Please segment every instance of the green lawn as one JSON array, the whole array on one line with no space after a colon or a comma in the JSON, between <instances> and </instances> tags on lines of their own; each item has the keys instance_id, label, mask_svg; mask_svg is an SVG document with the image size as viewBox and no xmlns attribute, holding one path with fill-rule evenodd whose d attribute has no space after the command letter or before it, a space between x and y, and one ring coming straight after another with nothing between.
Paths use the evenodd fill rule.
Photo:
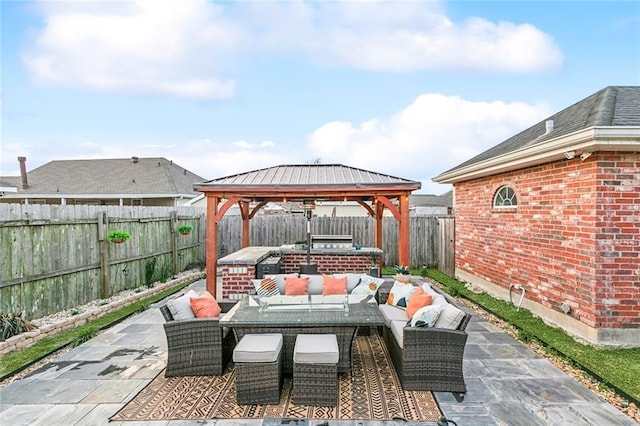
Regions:
<instances>
[{"instance_id":1,"label":"green lawn","mask_svg":"<svg viewBox=\"0 0 640 426\"><path fill-rule=\"evenodd\" d=\"M640 399L640 348L628 349L601 349L578 342L558 328L547 325L539 318L526 309L517 310L512 304L495 298L485 293L477 294L468 290L464 284L435 269L411 271L416 275L425 275L442 284L443 290L456 297L464 297L516 327L519 331L519 337L523 340L537 339L548 352L558 354L565 358L575 366L582 369L598 378L624 398L629 399L637 404Z\"/></svg>"}]
</instances>

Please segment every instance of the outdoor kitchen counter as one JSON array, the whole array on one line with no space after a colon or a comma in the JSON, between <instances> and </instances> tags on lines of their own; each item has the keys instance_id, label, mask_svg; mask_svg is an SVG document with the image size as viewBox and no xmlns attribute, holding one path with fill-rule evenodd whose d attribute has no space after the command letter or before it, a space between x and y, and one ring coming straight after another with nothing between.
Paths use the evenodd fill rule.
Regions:
<instances>
[{"instance_id":1,"label":"outdoor kitchen counter","mask_svg":"<svg viewBox=\"0 0 640 426\"><path fill-rule=\"evenodd\" d=\"M260 246L249 246L234 252L222 258L218 259L218 265L255 265L270 256L278 253L280 249L279 247Z\"/></svg>"},{"instance_id":2,"label":"outdoor kitchen counter","mask_svg":"<svg viewBox=\"0 0 640 426\"><path fill-rule=\"evenodd\" d=\"M306 254L307 250L301 249L289 248L288 246L280 247L258 246L252 246L243 248L222 258L218 259L218 265L254 265L271 256L280 256L290 254ZM373 247L363 247L359 249L352 248L348 249L333 248L311 249L310 252L313 255L320 255L361 256L371 256L372 254L380 256L383 254L383 250Z\"/></svg>"}]
</instances>

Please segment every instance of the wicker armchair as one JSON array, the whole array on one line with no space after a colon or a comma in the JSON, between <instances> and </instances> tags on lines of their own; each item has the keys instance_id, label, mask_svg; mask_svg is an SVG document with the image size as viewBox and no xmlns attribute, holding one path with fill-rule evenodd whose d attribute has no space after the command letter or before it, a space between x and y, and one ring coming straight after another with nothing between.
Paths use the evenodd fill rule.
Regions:
<instances>
[{"instance_id":1,"label":"wicker armchair","mask_svg":"<svg viewBox=\"0 0 640 426\"><path fill-rule=\"evenodd\" d=\"M389 328L384 326L383 334L385 343L389 351L395 369L401 381L403 388L407 390L422 390L452 392L458 402L462 401L466 392L466 387L463 372L463 358L466 341L468 336L464 329L470 318L470 314L466 314L458 330L454 330L438 328L427 328L405 327L403 331L403 348L401 348Z\"/></svg>"},{"instance_id":2,"label":"wicker armchair","mask_svg":"<svg viewBox=\"0 0 640 426\"><path fill-rule=\"evenodd\" d=\"M202 376L221 375L232 355L235 344L235 339L232 332L228 332L221 327L218 318L199 318L188 320L174 320L172 315L167 306L163 305L160 310L165 319L164 328L168 346L168 356L165 377L184 376Z\"/></svg>"},{"instance_id":3,"label":"wicker armchair","mask_svg":"<svg viewBox=\"0 0 640 426\"><path fill-rule=\"evenodd\" d=\"M468 334L464 331L472 316L467 312L457 329L404 327L403 332L403 348L400 347L391 330L387 327L383 327L382 334L396 371L405 390L423 390L447 392L451 392L458 402L463 401L466 393L466 386L463 373L463 356ZM381 290L379 297L380 303L385 303L388 295L388 287ZM443 293L448 302L462 309L458 303Z\"/></svg>"}]
</instances>

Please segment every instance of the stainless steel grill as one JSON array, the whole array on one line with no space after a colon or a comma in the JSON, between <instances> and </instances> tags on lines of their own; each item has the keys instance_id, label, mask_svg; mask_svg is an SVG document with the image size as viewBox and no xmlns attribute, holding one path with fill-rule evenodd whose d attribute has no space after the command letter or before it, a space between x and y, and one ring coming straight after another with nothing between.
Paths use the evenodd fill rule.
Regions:
<instances>
[{"instance_id":1,"label":"stainless steel grill","mask_svg":"<svg viewBox=\"0 0 640 426\"><path fill-rule=\"evenodd\" d=\"M315 249L353 249L353 237L350 235L311 235L311 247Z\"/></svg>"}]
</instances>

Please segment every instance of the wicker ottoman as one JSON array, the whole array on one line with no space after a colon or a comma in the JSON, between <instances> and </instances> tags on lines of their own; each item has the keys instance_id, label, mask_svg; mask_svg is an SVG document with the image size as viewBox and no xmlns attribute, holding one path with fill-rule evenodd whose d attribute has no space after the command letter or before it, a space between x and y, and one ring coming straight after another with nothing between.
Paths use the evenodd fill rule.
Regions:
<instances>
[{"instance_id":1,"label":"wicker ottoman","mask_svg":"<svg viewBox=\"0 0 640 426\"><path fill-rule=\"evenodd\" d=\"M280 400L280 394L282 386L283 368L281 351L283 344L283 338L281 334L246 334L235 347L233 354L236 376L236 398L238 404L278 404Z\"/></svg>"},{"instance_id":2,"label":"wicker ottoman","mask_svg":"<svg viewBox=\"0 0 640 426\"><path fill-rule=\"evenodd\" d=\"M338 397L338 380L337 365L339 358L339 350L336 336L332 334L299 334L296 339L293 358L294 363L293 370L293 385L292 396L294 404L301 405L337 406Z\"/></svg>"}]
</instances>

